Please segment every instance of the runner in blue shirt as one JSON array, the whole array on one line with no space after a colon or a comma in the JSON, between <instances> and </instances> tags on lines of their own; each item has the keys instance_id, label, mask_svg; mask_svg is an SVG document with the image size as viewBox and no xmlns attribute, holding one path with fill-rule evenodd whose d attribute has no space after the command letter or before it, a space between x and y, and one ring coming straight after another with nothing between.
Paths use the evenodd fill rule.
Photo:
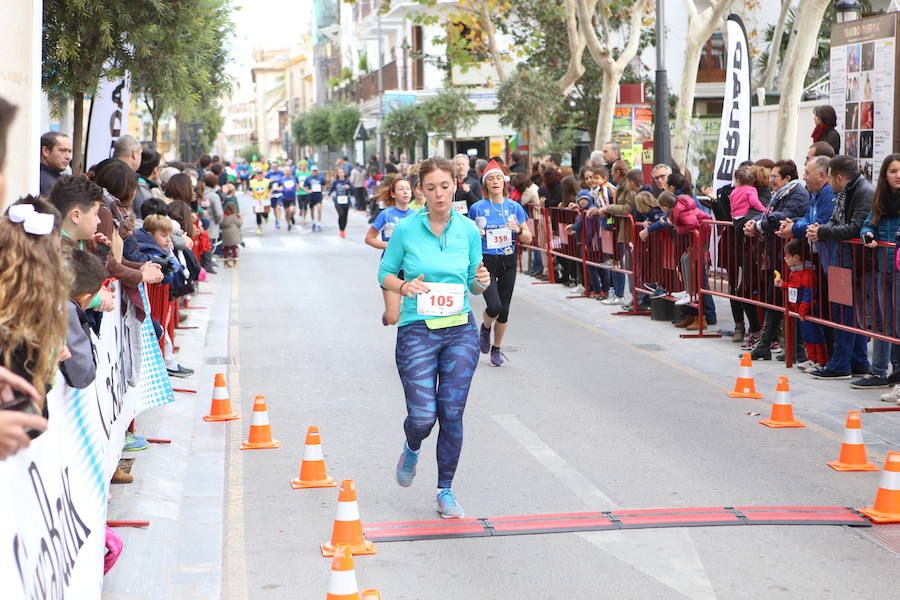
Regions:
<instances>
[{"instance_id":1,"label":"runner in blue shirt","mask_svg":"<svg viewBox=\"0 0 900 600\"><path fill-rule=\"evenodd\" d=\"M409 181L404 178L397 178L388 186L381 191L381 199L387 208L379 213L371 225L366 235L365 242L372 247L384 250L387 246L394 229L399 222L415 212L409 207L412 193ZM382 288L385 308L382 317L382 323L386 326L396 324L399 320L401 299L399 295ZM397 276L402 280L404 276L402 271Z\"/></svg>"},{"instance_id":2,"label":"runner in blue shirt","mask_svg":"<svg viewBox=\"0 0 900 600\"><path fill-rule=\"evenodd\" d=\"M237 172L241 191L246 191L249 189L250 167L249 163L242 159L237 166Z\"/></svg>"},{"instance_id":3,"label":"runner in blue shirt","mask_svg":"<svg viewBox=\"0 0 900 600\"><path fill-rule=\"evenodd\" d=\"M489 353L492 366L502 366L505 361L500 349L506 329L510 305L516 279L517 263L515 248L516 237L524 244L531 243L532 235L527 225L527 215L521 205L507 197L507 183L509 179L499 163L492 161L486 167L482 177L483 188L488 197L473 204L468 210L468 217L473 219L481 232L484 263L491 275L492 285L483 293L487 305L480 330L480 349L482 353ZM491 345L491 331L493 325L494 343Z\"/></svg>"},{"instance_id":4,"label":"runner in blue shirt","mask_svg":"<svg viewBox=\"0 0 900 600\"><path fill-rule=\"evenodd\" d=\"M452 209L453 193L453 166L444 158L428 158L420 166L421 185L427 200L427 209L412 214L397 225L382 259L378 276L381 287L403 296L395 353L398 371L404 391L408 413L403 425L406 441L396 467L396 478L399 485L409 487L413 482L423 439L428 437L440 416L440 429L437 445L438 483L437 508L442 518L462 518L465 514L451 488L460 456L463 437L462 419L472 378L478 361L478 341L467 293L480 294L490 285L490 275L481 262L479 232L472 222ZM402 270L409 279L404 281L397 276Z\"/></svg>"},{"instance_id":5,"label":"runner in blue shirt","mask_svg":"<svg viewBox=\"0 0 900 600\"><path fill-rule=\"evenodd\" d=\"M281 227L280 222L283 216L284 210L283 198L282 177L281 171L274 167L266 177L270 180L269 189L271 206L275 215L275 224L277 230Z\"/></svg>"},{"instance_id":6,"label":"runner in blue shirt","mask_svg":"<svg viewBox=\"0 0 900 600\"><path fill-rule=\"evenodd\" d=\"M313 232L322 230L321 224L322 216L322 202L323 192L325 185L325 176L319 172L318 168L314 166L311 171L311 175L304 180L303 187L308 191L308 200Z\"/></svg>"},{"instance_id":7,"label":"runner in blue shirt","mask_svg":"<svg viewBox=\"0 0 900 600\"><path fill-rule=\"evenodd\" d=\"M332 182L329 192L334 202L335 208L338 214L339 236L345 239L346 235L345 231L352 197L352 186L341 168L337 168L335 172L336 179Z\"/></svg>"},{"instance_id":8,"label":"runner in blue shirt","mask_svg":"<svg viewBox=\"0 0 900 600\"><path fill-rule=\"evenodd\" d=\"M291 231L295 222L295 216L297 197L297 191L299 187L299 183L296 177L291 174L290 166L283 167L283 174L281 178L282 197L287 225L288 231Z\"/></svg>"}]
</instances>

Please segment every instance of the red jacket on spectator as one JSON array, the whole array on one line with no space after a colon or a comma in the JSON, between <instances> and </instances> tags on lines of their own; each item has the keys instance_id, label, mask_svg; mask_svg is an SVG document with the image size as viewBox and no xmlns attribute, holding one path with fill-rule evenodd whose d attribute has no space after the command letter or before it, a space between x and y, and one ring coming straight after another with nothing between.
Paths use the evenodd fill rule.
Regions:
<instances>
[{"instance_id":1,"label":"red jacket on spectator","mask_svg":"<svg viewBox=\"0 0 900 600\"><path fill-rule=\"evenodd\" d=\"M677 233L681 234L699 230L702 237L706 238L709 235L710 227L706 221L713 219L710 215L700 209L692 197L687 195L680 195L677 199L676 203L673 209L672 219Z\"/></svg>"}]
</instances>

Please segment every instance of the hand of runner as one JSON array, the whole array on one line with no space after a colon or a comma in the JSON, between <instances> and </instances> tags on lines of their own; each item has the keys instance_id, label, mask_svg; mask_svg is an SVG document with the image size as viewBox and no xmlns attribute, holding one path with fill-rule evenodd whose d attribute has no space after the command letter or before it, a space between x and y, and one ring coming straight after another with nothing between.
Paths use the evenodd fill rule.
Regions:
<instances>
[{"instance_id":1,"label":"hand of runner","mask_svg":"<svg viewBox=\"0 0 900 600\"><path fill-rule=\"evenodd\" d=\"M62 345L59 351L58 362L62 362L72 357L71 353L66 345Z\"/></svg>"},{"instance_id":2,"label":"hand of runner","mask_svg":"<svg viewBox=\"0 0 900 600\"><path fill-rule=\"evenodd\" d=\"M518 222L514 216L510 216L507 222L507 226L512 232L517 234L521 232L521 228Z\"/></svg>"},{"instance_id":3,"label":"hand of runner","mask_svg":"<svg viewBox=\"0 0 900 600\"><path fill-rule=\"evenodd\" d=\"M491 281L491 277L490 273L482 261L476 269L475 277L480 286L485 289L490 286Z\"/></svg>"},{"instance_id":4,"label":"hand of runner","mask_svg":"<svg viewBox=\"0 0 900 600\"><path fill-rule=\"evenodd\" d=\"M406 282L402 285L402 294L410 298L412 298L421 293L426 293L430 291L430 289L424 282L424 274L420 274L417 278Z\"/></svg>"}]
</instances>

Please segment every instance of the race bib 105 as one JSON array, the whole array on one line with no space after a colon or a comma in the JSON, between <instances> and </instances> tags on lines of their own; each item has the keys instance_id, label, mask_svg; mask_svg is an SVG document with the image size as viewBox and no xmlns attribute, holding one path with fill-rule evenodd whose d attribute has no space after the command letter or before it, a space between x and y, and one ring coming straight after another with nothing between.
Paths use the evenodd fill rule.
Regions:
<instances>
[{"instance_id":1,"label":"race bib 105","mask_svg":"<svg viewBox=\"0 0 900 600\"><path fill-rule=\"evenodd\" d=\"M464 296L464 288L463 284L425 282L431 291L417 295L417 310L418 314L430 316L447 316L459 314L463 310Z\"/></svg>"}]
</instances>

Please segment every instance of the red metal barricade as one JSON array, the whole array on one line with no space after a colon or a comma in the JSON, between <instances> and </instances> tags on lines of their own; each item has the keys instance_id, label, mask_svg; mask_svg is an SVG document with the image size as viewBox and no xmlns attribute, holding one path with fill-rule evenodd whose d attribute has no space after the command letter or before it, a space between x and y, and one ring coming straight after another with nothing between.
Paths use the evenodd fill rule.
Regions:
<instances>
[{"instance_id":1,"label":"red metal barricade","mask_svg":"<svg viewBox=\"0 0 900 600\"><path fill-rule=\"evenodd\" d=\"M169 294L169 284L147 284L146 287L151 310L152 317L158 321L165 332L167 332L174 343L174 330L177 319L175 312L175 302L170 299ZM161 336L159 340L160 348L164 353L164 340Z\"/></svg>"}]
</instances>

